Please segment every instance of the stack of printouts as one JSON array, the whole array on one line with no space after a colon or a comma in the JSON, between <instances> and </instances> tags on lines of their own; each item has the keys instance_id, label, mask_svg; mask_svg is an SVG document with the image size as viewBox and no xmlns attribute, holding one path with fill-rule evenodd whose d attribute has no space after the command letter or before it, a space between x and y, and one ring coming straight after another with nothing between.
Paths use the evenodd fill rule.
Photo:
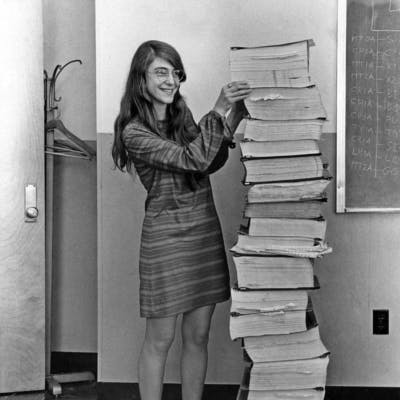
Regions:
<instances>
[{"instance_id":1,"label":"stack of printouts","mask_svg":"<svg viewBox=\"0 0 400 400\"><path fill-rule=\"evenodd\" d=\"M230 323L231 338L241 340L244 354L245 366L238 399L249 400L296 399L323 400L329 353L320 338L319 329L309 294L320 287L313 269L314 260L332 251L325 242L326 222L322 215L322 208L326 198L325 190L331 178L319 148L319 142L326 114L317 87L312 83L309 73L309 48L313 41L305 41L273 46L231 48L230 60L232 81L247 80L253 90L245 103L249 114L244 131L244 138L240 144L245 175L243 183L248 187L246 203L244 207L244 223L240 228L236 245L231 250L237 274L237 283L232 289L232 301Z\"/></svg>"}]
</instances>

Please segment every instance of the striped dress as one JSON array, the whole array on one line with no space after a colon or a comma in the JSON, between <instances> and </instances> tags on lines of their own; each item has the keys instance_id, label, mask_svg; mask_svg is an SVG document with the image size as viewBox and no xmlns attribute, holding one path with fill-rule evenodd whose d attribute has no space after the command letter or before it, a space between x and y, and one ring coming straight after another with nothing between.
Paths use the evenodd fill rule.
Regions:
<instances>
[{"instance_id":1,"label":"striped dress","mask_svg":"<svg viewBox=\"0 0 400 400\"><path fill-rule=\"evenodd\" d=\"M220 168L225 162L228 156L228 148L232 142L231 135L224 118L212 110L196 125L188 109L185 121L185 131L190 139L183 144L182 139L170 136L166 123L159 123L160 135L152 132L141 123L134 120L127 125L123 133L123 141L147 194L141 240L139 268L140 282L140 313L142 317L164 317L179 314L199 307L229 300L229 274L220 223L216 212L209 178L209 174Z\"/></svg>"}]
</instances>

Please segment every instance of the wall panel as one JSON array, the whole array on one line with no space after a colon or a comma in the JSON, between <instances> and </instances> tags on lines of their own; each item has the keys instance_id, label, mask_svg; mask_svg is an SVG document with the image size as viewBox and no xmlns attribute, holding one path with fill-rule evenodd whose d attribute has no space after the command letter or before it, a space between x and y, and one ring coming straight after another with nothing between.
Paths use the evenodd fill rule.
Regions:
<instances>
[{"instance_id":1,"label":"wall panel","mask_svg":"<svg viewBox=\"0 0 400 400\"><path fill-rule=\"evenodd\" d=\"M229 80L229 46L266 44L313 38L316 44L311 50L311 74L320 89L328 116L321 148L331 163L330 172L335 173L336 89L336 2L329 0L253 0L189 1L177 3L171 0L150 2L118 0L112 3L100 0L96 4L97 72L97 117L99 152L99 339L100 381L137 381L136 365L145 322L139 318L137 268L139 239L145 194L142 187L127 176L113 170L109 152L112 139L112 125L118 110L120 99L133 52L143 40L156 39L168 41L180 51L188 73L188 80L182 89L197 119L211 108L222 85ZM396 241L399 223L399 216L353 215L335 215L334 210L334 183L331 183L326 215L328 220L328 240L335 251L316 263L316 273L320 278L322 289L314 295L314 303L321 327L321 334L332 355L327 384L357 386L397 386L400 366L395 357L400 347L399 340L394 333L398 324L398 307L395 295L399 274L396 264L400 254ZM227 249L234 244L244 198L243 188L240 184L243 174L237 149L232 152L228 164L212 179L217 207L221 220ZM218 306L211 337L208 383L239 383L242 367L241 355L238 343L231 343L228 334L228 302ZM391 334L387 336L372 336L372 308L390 308ZM178 382L178 340L168 360L167 382Z\"/></svg>"}]
</instances>

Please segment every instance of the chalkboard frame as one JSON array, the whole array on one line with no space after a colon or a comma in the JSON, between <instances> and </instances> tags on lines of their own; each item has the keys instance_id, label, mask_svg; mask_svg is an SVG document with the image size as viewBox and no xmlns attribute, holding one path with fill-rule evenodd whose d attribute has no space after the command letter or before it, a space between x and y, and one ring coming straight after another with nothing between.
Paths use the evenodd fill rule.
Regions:
<instances>
[{"instance_id":1,"label":"chalkboard frame","mask_svg":"<svg viewBox=\"0 0 400 400\"><path fill-rule=\"evenodd\" d=\"M338 0L338 14L337 51L337 147L336 174L336 212L341 213L347 211L345 205L345 161L346 145L345 141L346 127L346 39L347 17L347 0Z\"/></svg>"},{"instance_id":2,"label":"chalkboard frame","mask_svg":"<svg viewBox=\"0 0 400 400\"><path fill-rule=\"evenodd\" d=\"M348 0L338 0L338 17L337 46L337 137L336 176L336 213L361 212L375 212L396 213L400 213L400 207L347 207L346 204L346 94L346 76L347 72L346 61L347 29L347 20Z\"/></svg>"}]
</instances>

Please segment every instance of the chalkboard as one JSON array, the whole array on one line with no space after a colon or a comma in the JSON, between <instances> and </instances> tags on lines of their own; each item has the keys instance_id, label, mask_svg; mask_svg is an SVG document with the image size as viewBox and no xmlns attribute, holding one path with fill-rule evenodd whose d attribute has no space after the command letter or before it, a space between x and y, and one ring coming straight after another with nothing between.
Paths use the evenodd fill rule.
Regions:
<instances>
[{"instance_id":1,"label":"chalkboard","mask_svg":"<svg viewBox=\"0 0 400 400\"><path fill-rule=\"evenodd\" d=\"M339 0L338 73L338 111L337 188L337 212L353 211L400 211L400 0Z\"/></svg>"}]
</instances>

